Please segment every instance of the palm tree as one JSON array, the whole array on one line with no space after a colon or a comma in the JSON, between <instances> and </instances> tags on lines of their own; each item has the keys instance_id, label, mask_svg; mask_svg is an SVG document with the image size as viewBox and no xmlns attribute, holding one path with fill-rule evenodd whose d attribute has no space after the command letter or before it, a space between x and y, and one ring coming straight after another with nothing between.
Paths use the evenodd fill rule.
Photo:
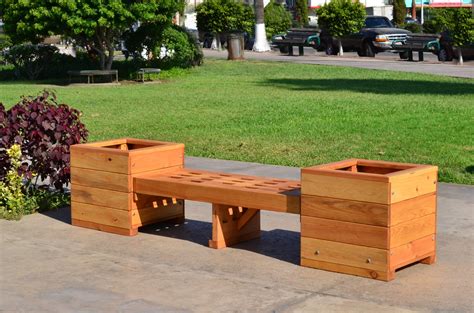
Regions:
<instances>
[{"instance_id":1,"label":"palm tree","mask_svg":"<svg viewBox=\"0 0 474 313\"><path fill-rule=\"evenodd\" d=\"M253 51L260 52L270 51L270 47L267 40L265 27L264 20L264 0L255 0L256 25L255 28L255 40L253 48Z\"/></svg>"}]
</instances>

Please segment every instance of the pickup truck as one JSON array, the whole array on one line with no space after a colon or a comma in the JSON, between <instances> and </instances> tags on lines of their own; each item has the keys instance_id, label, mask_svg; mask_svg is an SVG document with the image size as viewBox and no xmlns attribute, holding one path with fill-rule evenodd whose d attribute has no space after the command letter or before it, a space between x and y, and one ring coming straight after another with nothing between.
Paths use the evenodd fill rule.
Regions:
<instances>
[{"instance_id":1,"label":"pickup truck","mask_svg":"<svg viewBox=\"0 0 474 313\"><path fill-rule=\"evenodd\" d=\"M389 19L383 16L367 16L365 22L365 26L358 32L345 36L340 39L344 51L356 51L359 56L374 57L376 53L387 51L393 52L393 45L402 44L407 38L407 34L411 33L410 31L403 29L397 28L391 23ZM339 52L337 38L332 37L327 31L322 30L320 37L321 39L321 44L328 55L335 55Z\"/></svg>"}]
</instances>

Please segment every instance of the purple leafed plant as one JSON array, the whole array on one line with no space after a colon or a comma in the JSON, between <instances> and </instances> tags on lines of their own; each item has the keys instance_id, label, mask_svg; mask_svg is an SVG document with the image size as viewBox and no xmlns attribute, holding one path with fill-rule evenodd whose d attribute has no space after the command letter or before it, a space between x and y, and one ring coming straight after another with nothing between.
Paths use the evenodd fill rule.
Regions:
<instances>
[{"instance_id":1,"label":"purple leafed plant","mask_svg":"<svg viewBox=\"0 0 474 313\"><path fill-rule=\"evenodd\" d=\"M45 91L40 95L35 97L23 97L20 102L7 111L0 103L0 179L3 179L9 164L5 150L16 143L21 145L22 153L25 159L21 169L26 179L32 179L35 174L41 180L49 179L50 186L60 190L70 181L70 146L87 140L88 132L80 119L81 113L65 104L58 104L55 94L51 92Z\"/></svg>"}]
</instances>

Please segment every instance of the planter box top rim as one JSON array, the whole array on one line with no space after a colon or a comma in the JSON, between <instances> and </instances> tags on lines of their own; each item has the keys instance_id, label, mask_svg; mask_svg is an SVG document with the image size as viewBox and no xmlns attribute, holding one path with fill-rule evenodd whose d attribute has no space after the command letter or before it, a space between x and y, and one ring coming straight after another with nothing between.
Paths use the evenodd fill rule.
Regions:
<instances>
[{"instance_id":1,"label":"planter box top rim","mask_svg":"<svg viewBox=\"0 0 474 313\"><path fill-rule=\"evenodd\" d=\"M346 160L303 168L301 171L302 174L310 174L332 176L360 179L382 181L386 181L386 182L409 175L420 174L426 172L430 172L437 171L437 166L418 164L382 161L362 159L348 159Z\"/></svg>"},{"instance_id":2,"label":"planter box top rim","mask_svg":"<svg viewBox=\"0 0 474 313\"><path fill-rule=\"evenodd\" d=\"M180 148L184 149L184 144L179 143L151 140L131 138L121 138L117 139L103 141L100 141L88 143L78 144L71 146L71 150L79 150L86 149L86 150L99 152L100 151L106 151L110 153L127 155L130 154L138 154L143 152L158 151L163 151L167 150Z\"/></svg>"}]
</instances>

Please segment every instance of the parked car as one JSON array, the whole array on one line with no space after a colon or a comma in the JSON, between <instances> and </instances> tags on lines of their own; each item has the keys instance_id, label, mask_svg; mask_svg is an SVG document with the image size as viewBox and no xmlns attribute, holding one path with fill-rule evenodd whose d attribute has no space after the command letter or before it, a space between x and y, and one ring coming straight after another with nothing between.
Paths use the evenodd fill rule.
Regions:
<instances>
[{"instance_id":1,"label":"parked car","mask_svg":"<svg viewBox=\"0 0 474 313\"><path fill-rule=\"evenodd\" d=\"M407 37L411 32L407 30L394 27L394 26L387 17L381 16L368 16L365 21L365 25L360 31L341 38L342 47L344 51L356 51L359 56L374 57L376 53L387 51L392 51L392 46L398 42L403 43ZM326 31L322 29L321 36L322 45L327 54L334 55L339 52L337 39L333 37Z\"/></svg>"},{"instance_id":2,"label":"parked car","mask_svg":"<svg viewBox=\"0 0 474 313\"><path fill-rule=\"evenodd\" d=\"M450 32L442 32L440 40L440 48L437 52L438 60L442 62L448 61L452 61L454 59L458 59L459 57L458 51L459 47L453 47L453 41L449 33ZM474 60L474 42L472 42L467 44L460 47L462 54L464 60Z\"/></svg>"}]
</instances>

